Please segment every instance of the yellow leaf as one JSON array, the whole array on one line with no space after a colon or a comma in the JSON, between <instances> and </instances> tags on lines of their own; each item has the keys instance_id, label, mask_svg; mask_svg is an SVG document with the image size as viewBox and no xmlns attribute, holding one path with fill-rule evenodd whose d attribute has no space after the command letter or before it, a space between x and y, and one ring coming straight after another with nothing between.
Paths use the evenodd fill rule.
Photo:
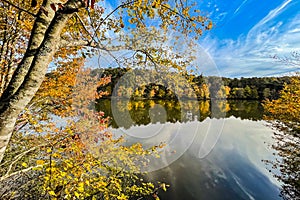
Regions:
<instances>
[{"instance_id":1,"label":"yellow leaf","mask_svg":"<svg viewBox=\"0 0 300 200\"><path fill-rule=\"evenodd\" d=\"M38 165L42 165L46 162L43 160L37 160L36 163Z\"/></svg>"},{"instance_id":2,"label":"yellow leaf","mask_svg":"<svg viewBox=\"0 0 300 200\"><path fill-rule=\"evenodd\" d=\"M87 179L85 182L89 187L90 183Z\"/></svg>"},{"instance_id":3,"label":"yellow leaf","mask_svg":"<svg viewBox=\"0 0 300 200\"><path fill-rule=\"evenodd\" d=\"M61 172L61 176L64 177L68 174L65 172Z\"/></svg>"},{"instance_id":4,"label":"yellow leaf","mask_svg":"<svg viewBox=\"0 0 300 200\"><path fill-rule=\"evenodd\" d=\"M78 188L79 193L80 192L84 192L84 184L85 183L81 182L77 185L79 185Z\"/></svg>"},{"instance_id":5,"label":"yellow leaf","mask_svg":"<svg viewBox=\"0 0 300 200\"><path fill-rule=\"evenodd\" d=\"M59 158L62 156L58 153L55 153L51 156Z\"/></svg>"},{"instance_id":6,"label":"yellow leaf","mask_svg":"<svg viewBox=\"0 0 300 200\"><path fill-rule=\"evenodd\" d=\"M56 196L55 192L53 191L49 191L48 193L52 196Z\"/></svg>"},{"instance_id":7,"label":"yellow leaf","mask_svg":"<svg viewBox=\"0 0 300 200\"><path fill-rule=\"evenodd\" d=\"M208 30L212 29L213 25L211 21L210 21L208 25L207 24L207 28Z\"/></svg>"},{"instance_id":8,"label":"yellow leaf","mask_svg":"<svg viewBox=\"0 0 300 200\"><path fill-rule=\"evenodd\" d=\"M21 165L24 167L28 167L27 163L23 162Z\"/></svg>"},{"instance_id":9,"label":"yellow leaf","mask_svg":"<svg viewBox=\"0 0 300 200\"><path fill-rule=\"evenodd\" d=\"M78 195L80 194L75 191L74 194L78 199L80 195Z\"/></svg>"},{"instance_id":10,"label":"yellow leaf","mask_svg":"<svg viewBox=\"0 0 300 200\"><path fill-rule=\"evenodd\" d=\"M166 187L165 183L162 183L161 186L162 190L165 191L167 190Z\"/></svg>"}]
</instances>

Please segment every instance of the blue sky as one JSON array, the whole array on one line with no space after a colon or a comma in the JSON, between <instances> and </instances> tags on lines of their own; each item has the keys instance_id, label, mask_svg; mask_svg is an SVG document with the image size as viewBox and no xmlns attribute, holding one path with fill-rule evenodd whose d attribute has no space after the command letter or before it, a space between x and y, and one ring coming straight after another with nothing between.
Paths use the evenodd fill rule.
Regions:
<instances>
[{"instance_id":1,"label":"blue sky","mask_svg":"<svg viewBox=\"0 0 300 200\"><path fill-rule=\"evenodd\" d=\"M197 62L207 65L199 68L204 75L216 75L228 77L279 76L288 74L292 74L296 71L300 71L300 66L291 66L280 63L271 57L275 55L281 56L289 56L292 51L300 51L300 0L199 0L198 5L203 14L208 16L213 22L214 26L212 30L204 32L203 36L199 40L199 44L202 52ZM104 6L108 12L117 6L121 0L103 1ZM211 58L203 62L207 57Z\"/></svg>"},{"instance_id":2,"label":"blue sky","mask_svg":"<svg viewBox=\"0 0 300 200\"><path fill-rule=\"evenodd\" d=\"M299 70L299 67L284 65L269 57L274 55L283 56L288 56L291 51L300 51L300 0L295 0L211 0L207 1L202 1L200 7L213 21L215 25L214 29L205 33L199 42L204 49L209 53L216 64L221 76L233 77L270 76L277 76Z\"/></svg>"}]
</instances>

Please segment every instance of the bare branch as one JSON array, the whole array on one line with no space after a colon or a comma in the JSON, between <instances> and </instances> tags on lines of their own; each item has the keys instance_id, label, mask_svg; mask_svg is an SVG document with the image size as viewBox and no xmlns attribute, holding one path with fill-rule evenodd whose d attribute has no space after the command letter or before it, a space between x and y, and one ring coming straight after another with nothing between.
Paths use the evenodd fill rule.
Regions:
<instances>
[{"instance_id":1,"label":"bare branch","mask_svg":"<svg viewBox=\"0 0 300 200\"><path fill-rule=\"evenodd\" d=\"M110 56L113 58L118 65L120 67L121 67L120 64L119 60L111 53L111 51L105 48L103 50L107 52L109 55Z\"/></svg>"},{"instance_id":2,"label":"bare branch","mask_svg":"<svg viewBox=\"0 0 300 200\"><path fill-rule=\"evenodd\" d=\"M34 168L41 167L44 165L35 165L37 166L32 166L28 168L21 170L15 172L8 175L3 176L0 178L0 182L1 182L6 179L12 176L27 172L33 169ZM45 165L48 163L44 164Z\"/></svg>"},{"instance_id":3,"label":"bare branch","mask_svg":"<svg viewBox=\"0 0 300 200\"><path fill-rule=\"evenodd\" d=\"M146 58L150 58L148 59L153 63L156 70L157 70L157 64L154 60L154 59L151 54L150 54L147 52L143 50L136 50L136 52L140 52L144 54L145 54Z\"/></svg>"},{"instance_id":4,"label":"bare branch","mask_svg":"<svg viewBox=\"0 0 300 200\"><path fill-rule=\"evenodd\" d=\"M91 47L92 44L89 43L91 42L84 40L71 41L67 40L61 40L60 43L60 47L77 47L82 46Z\"/></svg>"},{"instance_id":5,"label":"bare branch","mask_svg":"<svg viewBox=\"0 0 300 200\"><path fill-rule=\"evenodd\" d=\"M126 45L121 45L115 46L105 47L97 42L91 42L84 40L71 41L67 40L61 40L60 43L60 47L77 47L82 46L89 47L101 50L108 51L113 51L128 50L132 50L132 49L125 46Z\"/></svg>"},{"instance_id":6,"label":"bare branch","mask_svg":"<svg viewBox=\"0 0 300 200\"><path fill-rule=\"evenodd\" d=\"M44 144L42 145L35 146L27 150L16 156L14 161L10 162L12 163L10 164L8 169L5 175L4 176L4 177L9 176L9 174L11 170L13 165L17 162L24 156L29 153L33 151L39 147L44 146ZM1 182L2 180L2 176L0 180Z\"/></svg>"},{"instance_id":7,"label":"bare branch","mask_svg":"<svg viewBox=\"0 0 300 200\"><path fill-rule=\"evenodd\" d=\"M289 56L285 56L281 57L277 55L271 56L276 60L278 61L276 62L282 63L286 65L292 65L297 67L300 68L300 52L295 51L290 53L292 54Z\"/></svg>"}]
</instances>

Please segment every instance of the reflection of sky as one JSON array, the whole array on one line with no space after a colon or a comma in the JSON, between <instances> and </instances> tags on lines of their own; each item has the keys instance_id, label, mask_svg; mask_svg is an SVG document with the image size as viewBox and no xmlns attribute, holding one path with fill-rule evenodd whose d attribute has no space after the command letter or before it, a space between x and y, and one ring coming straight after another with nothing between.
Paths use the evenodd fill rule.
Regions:
<instances>
[{"instance_id":1,"label":"reflection of sky","mask_svg":"<svg viewBox=\"0 0 300 200\"><path fill-rule=\"evenodd\" d=\"M121 131L126 134L132 136L127 139L137 142L141 142L145 144L154 144L163 141L173 144L166 147L166 151L161 154L161 158L153 164L156 168L164 167L162 170L151 174L152 176L169 182L176 189L171 189L170 193L175 192L172 197L167 194L164 199L175 198L177 191L181 190L180 195L187 195L187 198L195 199L216 193L213 199L223 199L220 193L228 191L228 199L232 198L237 199L276 199L279 192L279 184L267 170L265 165L261 160L263 159L274 160L273 151L269 148L268 144L272 144L272 130L265 126L265 122L259 121L241 120L237 118L231 117L223 120L211 119L207 119L202 122L190 122L182 124L178 123L155 124L144 126L136 126L131 129ZM153 137L144 138L148 133L153 134L153 130L160 130ZM209 154L203 158L199 158L199 152L207 151ZM216 136L216 131L221 131L220 137ZM121 133L120 129L112 131ZM189 146L187 151L184 150L187 145ZM197 189L197 187L204 187L205 189ZM187 140L193 139L192 143ZM174 199L181 199L178 196Z\"/></svg>"},{"instance_id":2,"label":"reflection of sky","mask_svg":"<svg viewBox=\"0 0 300 200\"><path fill-rule=\"evenodd\" d=\"M273 131L271 128L265 126L266 122L260 121L242 120L232 117L225 120L224 127L222 131L222 134L214 151L217 151L235 152L250 162L260 171L268 176L274 183L278 183L267 170L264 163L260 161L263 159L274 159L273 152L268 144L272 144L274 141L272 137Z\"/></svg>"}]
</instances>

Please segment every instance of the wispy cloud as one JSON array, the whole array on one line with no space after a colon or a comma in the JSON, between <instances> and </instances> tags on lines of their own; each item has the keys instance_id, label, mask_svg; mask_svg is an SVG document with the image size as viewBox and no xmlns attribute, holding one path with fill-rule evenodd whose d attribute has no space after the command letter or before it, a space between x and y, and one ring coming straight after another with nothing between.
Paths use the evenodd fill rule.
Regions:
<instances>
[{"instance_id":1,"label":"wispy cloud","mask_svg":"<svg viewBox=\"0 0 300 200\"><path fill-rule=\"evenodd\" d=\"M282 12L283 12L287 5L291 2L292 2L292 0L288 0L286 1L281 5L273 10L270 11L269 14L260 21L250 30L248 35L251 36L251 35L257 33L255 32L258 32L256 31L261 29L261 27L265 26L266 23L270 21L276 17Z\"/></svg>"},{"instance_id":2,"label":"wispy cloud","mask_svg":"<svg viewBox=\"0 0 300 200\"><path fill-rule=\"evenodd\" d=\"M293 0L287 0L271 11L251 28L245 35L242 35L236 40L229 39L223 40L208 36L200 43L212 57L216 63L221 75L223 76L238 77L242 76L246 77L253 76L265 76L278 75L293 71L298 70L295 66L285 66L284 64L276 62L271 56L276 55L286 56L293 51L300 51L300 13L288 16L288 18L282 17L292 6L288 6ZM233 12L238 12L238 8ZM240 5L242 6L246 1L245 1ZM296 4L299 8L300 4ZM205 72L209 73L209 69Z\"/></svg>"},{"instance_id":3,"label":"wispy cloud","mask_svg":"<svg viewBox=\"0 0 300 200\"><path fill-rule=\"evenodd\" d=\"M238 12L244 5L248 0L244 0L240 6L235 10L233 14L239 13Z\"/></svg>"}]
</instances>

